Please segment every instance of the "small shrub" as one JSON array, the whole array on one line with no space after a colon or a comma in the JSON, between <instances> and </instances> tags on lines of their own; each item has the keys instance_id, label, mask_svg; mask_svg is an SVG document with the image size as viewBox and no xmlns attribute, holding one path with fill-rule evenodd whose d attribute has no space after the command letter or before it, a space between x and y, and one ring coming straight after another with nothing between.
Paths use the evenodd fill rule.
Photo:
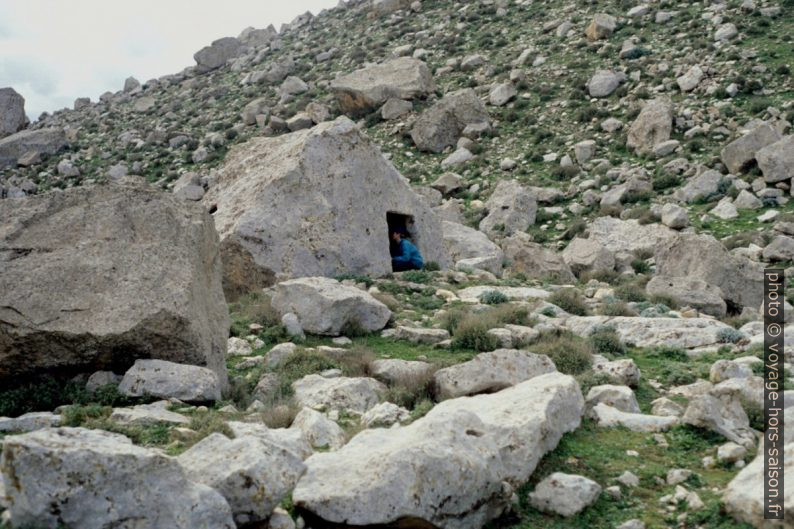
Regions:
<instances>
[{"instance_id":1,"label":"small shrub","mask_svg":"<svg viewBox=\"0 0 794 529\"><path fill-rule=\"evenodd\" d=\"M498 345L497 339L487 333L490 328L487 321L475 315L471 315L462 320L455 329L452 340L452 345L457 348L472 349L478 351L493 351Z\"/></svg>"},{"instance_id":2,"label":"small shrub","mask_svg":"<svg viewBox=\"0 0 794 529\"><path fill-rule=\"evenodd\" d=\"M630 284L621 285L615 288L614 292L619 299L630 302L641 302L646 300L646 295L644 289L635 283L628 283Z\"/></svg>"},{"instance_id":3,"label":"small shrub","mask_svg":"<svg viewBox=\"0 0 794 529\"><path fill-rule=\"evenodd\" d=\"M736 343L746 337L742 332L732 328L724 328L719 330L717 334L717 339L718 343Z\"/></svg>"},{"instance_id":4,"label":"small shrub","mask_svg":"<svg viewBox=\"0 0 794 529\"><path fill-rule=\"evenodd\" d=\"M672 309L673 310L678 309L678 304L676 300L670 296L662 295L657 294L649 297L648 300L651 304L662 305L666 308L665 313Z\"/></svg>"},{"instance_id":5,"label":"small shrub","mask_svg":"<svg viewBox=\"0 0 794 529\"><path fill-rule=\"evenodd\" d=\"M641 259L635 259L631 262L631 266L635 273L640 274L647 274L650 270L650 266L645 260Z\"/></svg>"},{"instance_id":6,"label":"small shrub","mask_svg":"<svg viewBox=\"0 0 794 529\"><path fill-rule=\"evenodd\" d=\"M567 331L553 331L542 333L537 342L530 349L537 354L544 354L551 358L558 370L563 373L573 375L584 373L592 367L592 354L590 346L582 339Z\"/></svg>"},{"instance_id":7,"label":"small shrub","mask_svg":"<svg viewBox=\"0 0 794 529\"><path fill-rule=\"evenodd\" d=\"M440 319L440 326L445 329L453 335L459 325L469 314L468 310L460 307L454 307L446 311Z\"/></svg>"},{"instance_id":8,"label":"small shrub","mask_svg":"<svg viewBox=\"0 0 794 529\"><path fill-rule=\"evenodd\" d=\"M610 326L597 326L591 332L589 338L595 353L602 354L625 355L626 349L615 329Z\"/></svg>"},{"instance_id":9,"label":"small shrub","mask_svg":"<svg viewBox=\"0 0 794 529\"><path fill-rule=\"evenodd\" d=\"M439 264L434 261L430 261L424 264L424 270L428 272L439 271L441 268Z\"/></svg>"},{"instance_id":10,"label":"small shrub","mask_svg":"<svg viewBox=\"0 0 794 529\"><path fill-rule=\"evenodd\" d=\"M505 303L509 301L508 297L503 293L499 291L493 290L482 292L482 294L479 297L481 303L489 305L494 305L501 304Z\"/></svg>"},{"instance_id":11,"label":"small shrub","mask_svg":"<svg viewBox=\"0 0 794 529\"><path fill-rule=\"evenodd\" d=\"M629 308L625 301L614 298L612 298L605 301L604 305L601 307L600 314L608 316L634 316L637 314Z\"/></svg>"},{"instance_id":12,"label":"small shrub","mask_svg":"<svg viewBox=\"0 0 794 529\"><path fill-rule=\"evenodd\" d=\"M432 274L427 271L423 270L410 270L402 273L402 279L409 282L416 283L424 284L429 283L432 279Z\"/></svg>"},{"instance_id":13,"label":"small shrub","mask_svg":"<svg viewBox=\"0 0 794 529\"><path fill-rule=\"evenodd\" d=\"M584 316L588 314L588 308L581 294L578 290L570 288L557 290L546 300L549 302L559 307L563 310L574 315Z\"/></svg>"},{"instance_id":14,"label":"small shrub","mask_svg":"<svg viewBox=\"0 0 794 529\"><path fill-rule=\"evenodd\" d=\"M576 376L576 379L580 386L582 394L586 395L592 387L608 384L612 384L614 381L608 374L601 372L588 371Z\"/></svg>"}]
</instances>

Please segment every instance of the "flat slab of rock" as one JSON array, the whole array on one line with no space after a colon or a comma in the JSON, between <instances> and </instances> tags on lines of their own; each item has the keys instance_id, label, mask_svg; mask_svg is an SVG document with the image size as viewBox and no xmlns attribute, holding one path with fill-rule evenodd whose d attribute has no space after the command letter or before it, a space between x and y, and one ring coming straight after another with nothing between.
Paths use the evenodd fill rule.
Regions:
<instances>
[{"instance_id":1,"label":"flat slab of rock","mask_svg":"<svg viewBox=\"0 0 794 529\"><path fill-rule=\"evenodd\" d=\"M73 188L62 192L4 201L0 213L0 337L0 380L52 369L91 372L102 369L123 373L138 358L159 358L175 362L206 366L214 370L222 382L226 382L225 356L229 327L228 309L222 292L218 241L211 217L201 206L187 203L167 193L143 188L113 185Z\"/></svg>"},{"instance_id":2,"label":"flat slab of rock","mask_svg":"<svg viewBox=\"0 0 794 529\"><path fill-rule=\"evenodd\" d=\"M419 97L423 98L435 91L435 85L430 69L423 61L408 57L401 57L379 64L365 67L332 80L330 87L336 98L343 113L359 113L374 110L390 99L409 100Z\"/></svg>"},{"instance_id":3,"label":"flat slab of rock","mask_svg":"<svg viewBox=\"0 0 794 529\"><path fill-rule=\"evenodd\" d=\"M307 460L308 470L292 493L295 505L328 522L359 526L394 523L411 519L413 523L427 523L443 529L477 529L501 514L509 503L512 489L528 479L542 456L555 447L563 434L579 426L584 404L578 385L572 377L553 372L494 394L445 401L437 406L427 415L408 426L366 430L355 436L345 447L335 452L316 454Z\"/></svg>"},{"instance_id":4,"label":"flat slab of rock","mask_svg":"<svg viewBox=\"0 0 794 529\"><path fill-rule=\"evenodd\" d=\"M221 385L216 373L210 369L159 360L138 360L125 374L118 388L120 393L133 397L150 396L167 399L174 398L187 402L199 402L216 401L221 399Z\"/></svg>"},{"instance_id":5,"label":"flat slab of rock","mask_svg":"<svg viewBox=\"0 0 794 529\"><path fill-rule=\"evenodd\" d=\"M115 408L109 417L111 421L126 425L150 426L160 424L185 425L191 423L188 418L178 413L172 412L167 410L169 403L168 401L160 401L154 403L135 406L127 408Z\"/></svg>"},{"instance_id":6,"label":"flat slab of rock","mask_svg":"<svg viewBox=\"0 0 794 529\"><path fill-rule=\"evenodd\" d=\"M215 489L190 481L177 461L158 452L133 445L129 439L119 434L81 428L56 428L5 438L0 466L6 497L6 506L15 526L55 527L59 526L78 527L82 529L105 529L109 527L128 527L133 520L136 527L147 528L166 527L178 529L235 529L231 511L225 499Z\"/></svg>"},{"instance_id":7,"label":"flat slab of rock","mask_svg":"<svg viewBox=\"0 0 794 529\"><path fill-rule=\"evenodd\" d=\"M480 298L484 293L494 291L505 295L511 301L526 301L536 299L547 299L551 294L547 291L542 289L529 287L482 286L477 286L473 287L468 287L457 292L460 299L465 302L472 303L480 303Z\"/></svg>"},{"instance_id":8,"label":"flat slab of rock","mask_svg":"<svg viewBox=\"0 0 794 529\"><path fill-rule=\"evenodd\" d=\"M367 332L373 332L382 329L388 323L392 313L385 305L366 292L356 287L345 285L336 280L324 277L308 277L282 282L276 285L272 299L272 307L283 315L292 313L296 315L303 331L313 334L337 336L352 326Z\"/></svg>"},{"instance_id":9,"label":"flat slab of rock","mask_svg":"<svg viewBox=\"0 0 794 529\"><path fill-rule=\"evenodd\" d=\"M444 329L426 328L402 326L397 326L395 334L395 338L408 341L412 343L423 344L435 344L450 339L450 335L448 331Z\"/></svg>"},{"instance_id":10,"label":"flat slab of rock","mask_svg":"<svg viewBox=\"0 0 794 529\"><path fill-rule=\"evenodd\" d=\"M582 476L556 472L543 479L529 495L529 503L537 509L546 512L557 514L564 517L570 517L580 512L597 500L602 490L601 486L594 481Z\"/></svg>"},{"instance_id":11,"label":"flat slab of rock","mask_svg":"<svg viewBox=\"0 0 794 529\"><path fill-rule=\"evenodd\" d=\"M334 410L345 410L359 413L363 413L377 404L386 392L386 387L375 379L364 377L344 377L326 378L312 373L294 382L292 386L294 390L296 402L301 406L327 411Z\"/></svg>"},{"instance_id":12,"label":"flat slab of rock","mask_svg":"<svg viewBox=\"0 0 794 529\"><path fill-rule=\"evenodd\" d=\"M720 344L719 335L720 331L733 328L717 320L702 318L650 318L626 316L615 317L603 316L572 316L565 321L565 327L580 336L588 336L596 327L606 325L614 328L623 342L632 343L639 347L651 347L659 345L663 345L688 349Z\"/></svg>"},{"instance_id":13,"label":"flat slab of rock","mask_svg":"<svg viewBox=\"0 0 794 529\"><path fill-rule=\"evenodd\" d=\"M219 433L213 433L176 458L192 482L201 483L218 491L227 500L237 523L247 523L266 519L295 485L306 468L302 461L290 451L255 436L246 436L230 439Z\"/></svg>"},{"instance_id":14,"label":"flat slab of rock","mask_svg":"<svg viewBox=\"0 0 794 529\"><path fill-rule=\"evenodd\" d=\"M625 412L604 403L600 403L592 408L592 415L597 421L598 426L603 427L611 427L622 426L637 432L663 432L680 423L680 418L672 416L658 416L635 413Z\"/></svg>"},{"instance_id":15,"label":"flat slab of rock","mask_svg":"<svg viewBox=\"0 0 794 529\"><path fill-rule=\"evenodd\" d=\"M308 129L275 137L257 137L231 149L218 173L218 181L202 199L205 205L217 207L213 216L221 241L225 293L230 299L252 290L274 284L278 275L288 278L317 276L332 277L352 273L380 277L392 272L386 212L394 212L409 216L414 220L407 228L426 262L437 262L443 269L448 266L440 222L421 197L414 192L406 180L349 118L343 116Z\"/></svg>"},{"instance_id":16,"label":"flat slab of rock","mask_svg":"<svg viewBox=\"0 0 794 529\"><path fill-rule=\"evenodd\" d=\"M413 385L427 380L432 373L433 365L426 362L395 359L376 359L370 365L370 369L372 376L385 383L399 385Z\"/></svg>"},{"instance_id":17,"label":"flat slab of rock","mask_svg":"<svg viewBox=\"0 0 794 529\"><path fill-rule=\"evenodd\" d=\"M0 433L20 432L29 432L41 429L60 426L62 417L58 414L47 412L30 412L15 418L0 417Z\"/></svg>"},{"instance_id":18,"label":"flat slab of rock","mask_svg":"<svg viewBox=\"0 0 794 529\"><path fill-rule=\"evenodd\" d=\"M499 349L495 351L478 354L475 358L469 361L438 370L434 376L437 398L442 399L447 399L483 393L490 393L501 390L540 375L557 371L554 363L547 356L514 349Z\"/></svg>"}]
</instances>

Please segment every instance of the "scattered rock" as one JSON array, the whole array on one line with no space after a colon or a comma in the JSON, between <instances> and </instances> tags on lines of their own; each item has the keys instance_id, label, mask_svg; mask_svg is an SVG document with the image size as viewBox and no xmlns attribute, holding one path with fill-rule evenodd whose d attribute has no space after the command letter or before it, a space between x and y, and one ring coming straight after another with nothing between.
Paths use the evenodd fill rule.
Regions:
<instances>
[{"instance_id":1,"label":"scattered rock","mask_svg":"<svg viewBox=\"0 0 794 529\"><path fill-rule=\"evenodd\" d=\"M61 524L88 529L103 529L109 527L121 527L133 520L140 527L167 527L177 529L231 529L235 527L229 506L222 496L212 488L190 481L176 460L155 451L133 445L129 439L119 434L81 428L57 428L5 438L0 466L6 485L4 502L15 524L29 524L41 527L55 527Z\"/></svg>"},{"instance_id":2,"label":"scattered rock","mask_svg":"<svg viewBox=\"0 0 794 529\"><path fill-rule=\"evenodd\" d=\"M538 510L555 514L565 517L570 517L580 512L597 500L602 490L599 484L583 476L554 472L539 483L529 495L529 503Z\"/></svg>"},{"instance_id":3,"label":"scattered rock","mask_svg":"<svg viewBox=\"0 0 794 529\"><path fill-rule=\"evenodd\" d=\"M4 336L4 345L0 350L0 379L57 369L79 369L90 372L105 368L123 373L137 358L153 357L179 363L211 367L222 384L226 383L225 356L229 325L228 309L221 288L217 238L210 215L201 207L154 190L116 185L78 188L3 203L0 213L0 225L7 228L0 236L0 335Z\"/></svg>"},{"instance_id":4,"label":"scattered rock","mask_svg":"<svg viewBox=\"0 0 794 529\"><path fill-rule=\"evenodd\" d=\"M434 378L436 393L439 399L448 399L483 393L492 393L506 388L546 373L550 373L556 371L554 364L547 356L514 349L499 349L495 351L478 354L474 359L436 371Z\"/></svg>"}]
</instances>

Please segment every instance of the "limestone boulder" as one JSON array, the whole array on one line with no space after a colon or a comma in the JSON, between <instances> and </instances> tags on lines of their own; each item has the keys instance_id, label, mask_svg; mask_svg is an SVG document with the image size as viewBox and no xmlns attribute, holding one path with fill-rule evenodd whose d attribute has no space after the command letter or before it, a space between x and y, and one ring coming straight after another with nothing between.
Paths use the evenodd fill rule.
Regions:
<instances>
[{"instance_id":1,"label":"limestone boulder","mask_svg":"<svg viewBox=\"0 0 794 529\"><path fill-rule=\"evenodd\" d=\"M605 271L613 270L615 266L615 257L613 252L611 252L601 244L592 239L575 238L568 245L562 253L563 260L573 273L577 275L588 272Z\"/></svg>"},{"instance_id":2,"label":"limestone boulder","mask_svg":"<svg viewBox=\"0 0 794 529\"><path fill-rule=\"evenodd\" d=\"M312 373L294 382L292 386L295 393L295 400L300 406L327 411L333 410L344 411L349 411L362 414L377 404L386 393L386 386L374 379L366 377L344 377L326 378Z\"/></svg>"},{"instance_id":3,"label":"limestone boulder","mask_svg":"<svg viewBox=\"0 0 794 529\"><path fill-rule=\"evenodd\" d=\"M258 438L267 443L277 445L293 453L303 461L313 453L308 436L300 429L296 427L284 428L269 428L264 424L260 422L250 422L228 421L227 425L236 439L245 436Z\"/></svg>"},{"instance_id":4,"label":"limestone boulder","mask_svg":"<svg viewBox=\"0 0 794 529\"><path fill-rule=\"evenodd\" d=\"M605 39L612 35L616 27L616 18L607 14L600 13L595 15L591 22L587 27L585 33L589 41L595 41Z\"/></svg>"},{"instance_id":5,"label":"limestone boulder","mask_svg":"<svg viewBox=\"0 0 794 529\"><path fill-rule=\"evenodd\" d=\"M222 290L218 239L211 217L202 207L152 189L112 185L80 188L5 202L0 210L0 331L0 380L52 370L92 372L105 369L123 374L138 358L153 358L208 367L215 372L223 386L226 380L225 360L229 325L228 309Z\"/></svg>"},{"instance_id":6,"label":"limestone boulder","mask_svg":"<svg viewBox=\"0 0 794 529\"><path fill-rule=\"evenodd\" d=\"M214 41L210 45L203 48L194 54L194 59L197 63L196 70L199 73L205 73L216 69L226 64L227 61L238 56L244 51L245 47L237 38L231 37L225 37Z\"/></svg>"},{"instance_id":7,"label":"limestone boulder","mask_svg":"<svg viewBox=\"0 0 794 529\"><path fill-rule=\"evenodd\" d=\"M177 461L156 451L136 446L124 436L99 430L79 428L56 428L5 438L0 466L0 479L5 490L5 503L14 526L41 527L53 528L63 526L85 529L108 529L112 527L134 527L142 529L172 528L179 529L231 529L235 527L230 507L223 496L210 487L191 481Z\"/></svg>"},{"instance_id":8,"label":"limestone boulder","mask_svg":"<svg viewBox=\"0 0 794 529\"><path fill-rule=\"evenodd\" d=\"M462 89L445 96L418 117L411 132L411 136L418 149L425 151L440 152L446 147L455 145L468 126L478 126L487 128L490 122L489 116L485 106L477 96L473 89Z\"/></svg>"},{"instance_id":9,"label":"limestone boulder","mask_svg":"<svg viewBox=\"0 0 794 529\"><path fill-rule=\"evenodd\" d=\"M592 387L585 398L586 408L591 411L597 404L602 403L628 413L640 413L640 408L633 391L627 386L623 386L607 384Z\"/></svg>"},{"instance_id":10,"label":"limestone boulder","mask_svg":"<svg viewBox=\"0 0 794 529\"><path fill-rule=\"evenodd\" d=\"M668 296L677 301L680 306L688 306L694 308L703 313L722 318L726 313L726 306L722 292L719 288L700 279L685 277L675 277L656 275L646 285L646 291L649 296Z\"/></svg>"},{"instance_id":11,"label":"limestone boulder","mask_svg":"<svg viewBox=\"0 0 794 529\"><path fill-rule=\"evenodd\" d=\"M606 316L572 316L565 321L565 327L578 335L586 337L595 329L600 326L608 326L614 328L621 340L628 343L632 343L639 347L651 347L663 345L688 349L716 345L720 343L719 334L727 329L733 329L726 324L717 320L705 318L678 318L666 317L650 318L627 316L610 317Z\"/></svg>"},{"instance_id":12,"label":"limestone boulder","mask_svg":"<svg viewBox=\"0 0 794 529\"><path fill-rule=\"evenodd\" d=\"M472 360L438 370L434 376L434 383L436 390L436 396L440 399L447 399L484 393L491 393L517 384L543 374L555 372L556 368L552 360L545 356L515 349L499 349L495 351L479 354Z\"/></svg>"},{"instance_id":13,"label":"limestone boulder","mask_svg":"<svg viewBox=\"0 0 794 529\"><path fill-rule=\"evenodd\" d=\"M640 224L636 219L623 220L608 216L603 216L595 219L587 226L588 239L600 245L617 256L652 251L661 243L673 237L677 232L658 224Z\"/></svg>"},{"instance_id":14,"label":"limestone boulder","mask_svg":"<svg viewBox=\"0 0 794 529\"><path fill-rule=\"evenodd\" d=\"M370 371L372 376L385 383L393 385L413 386L418 384L422 385L429 379L433 372L433 365L426 362L397 359L376 359L370 365Z\"/></svg>"},{"instance_id":15,"label":"limestone boulder","mask_svg":"<svg viewBox=\"0 0 794 529\"><path fill-rule=\"evenodd\" d=\"M221 400L221 382L216 372L204 367L181 364L155 359L139 359L125 374L119 386L119 392L128 396L140 397L145 396L162 398L166 399L173 398L188 402L200 402Z\"/></svg>"},{"instance_id":16,"label":"limestone boulder","mask_svg":"<svg viewBox=\"0 0 794 529\"><path fill-rule=\"evenodd\" d=\"M602 98L607 97L613 93L626 78L623 72L607 70L598 70L588 82L588 91L591 97L598 98Z\"/></svg>"},{"instance_id":17,"label":"limestone boulder","mask_svg":"<svg viewBox=\"0 0 794 529\"><path fill-rule=\"evenodd\" d=\"M769 124L765 123L760 125L726 145L721 152L721 159L730 172L734 174L738 174L755 159L757 153L766 147L776 143L781 139L781 135Z\"/></svg>"},{"instance_id":18,"label":"limestone boulder","mask_svg":"<svg viewBox=\"0 0 794 529\"><path fill-rule=\"evenodd\" d=\"M591 409L591 414L596 421L599 427L624 427L632 431L639 432L660 432L668 430L680 422L679 418L674 416L667 416L647 415L639 413L629 412L624 411L604 403L598 403Z\"/></svg>"},{"instance_id":19,"label":"limestone boulder","mask_svg":"<svg viewBox=\"0 0 794 529\"><path fill-rule=\"evenodd\" d=\"M522 185L516 180L502 180L498 185L485 204L488 214L479 224L479 230L493 237L500 235L505 236L524 231L530 226L534 224L537 211L537 198L531 189Z\"/></svg>"},{"instance_id":20,"label":"limestone boulder","mask_svg":"<svg viewBox=\"0 0 794 529\"><path fill-rule=\"evenodd\" d=\"M730 441L737 443L748 448L755 447L755 437L749 424L749 420L739 400L735 394L724 395L719 397L709 393L695 396L690 400L682 419L685 424L707 429L720 434Z\"/></svg>"},{"instance_id":21,"label":"limestone boulder","mask_svg":"<svg viewBox=\"0 0 794 529\"><path fill-rule=\"evenodd\" d=\"M0 138L16 133L23 129L27 123L27 118L25 114L24 107L25 102L24 98L11 87L0 88Z\"/></svg>"},{"instance_id":22,"label":"limestone boulder","mask_svg":"<svg viewBox=\"0 0 794 529\"><path fill-rule=\"evenodd\" d=\"M575 283L575 278L570 268L561 255L546 248L541 244L533 242L530 235L523 232L518 232L502 240L502 248L505 259L509 265L510 269L529 278L554 281L560 283Z\"/></svg>"},{"instance_id":23,"label":"limestone boulder","mask_svg":"<svg viewBox=\"0 0 794 529\"><path fill-rule=\"evenodd\" d=\"M670 139L673 122L673 104L668 98L658 98L646 103L638 116L629 128L627 139L627 147L633 149L639 154L650 154L655 146Z\"/></svg>"},{"instance_id":24,"label":"limestone boulder","mask_svg":"<svg viewBox=\"0 0 794 529\"><path fill-rule=\"evenodd\" d=\"M458 266L467 266L477 269L484 269L496 274L502 270L503 251L482 232L455 222L442 221L443 237L446 250L453 262Z\"/></svg>"},{"instance_id":25,"label":"limestone boulder","mask_svg":"<svg viewBox=\"0 0 794 529\"><path fill-rule=\"evenodd\" d=\"M568 474L560 472L554 472L541 481L529 495L529 503L535 508L542 511L559 515L565 517L570 517L580 512L597 500L602 489L598 483L583 476Z\"/></svg>"},{"instance_id":26,"label":"limestone boulder","mask_svg":"<svg viewBox=\"0 0 794 529\"><path fill-rule=\"evenodd\" d=\"M305 465L295 454L281 447L254 436L242 436L231 440L221 433L212 433L180 455L177 459L189 480L211 487L226 499L238 525L267 519L280 502L291 490L306 470Z\"/></svg>"},{"instance_id":27,"label":"limestone boulder","mask_svg":"<svg viewBox=\"0 0 794 529\"><path fill-rule=\"evenodd\" d=\"M218 181L203 198L205 205L215 210L214 217L220 238L224 273L224 290L230 298L260 287L272 285L279 278L319 276L332 277L347 273L362 274L376 277L391 273L387 213L403 214L407 229L426 262L437 262L443 269L448 265L440 222L373 142L361 133L351 120L343 116L333 121L323 122L309 129L275 137L255 138L233 149L218 172Z\"/></svg>"},{"instance_id":28,"label":"limestone boulder","mask_svg":"<svg viewBox=\"0 0 794 529\"><path fill-rule=\"evenodd\" d=\"M323 414L311 408L304 407L296 416L290 428L296 429L302 432L312 447L319 448L324 448L330 450L336 450L342 447L347 441L347 437L344 431L337 423L331 420Z\"/></svg>"},{"instance_id":29,"label":"limestone boulder","mask_svg":"<svg viewBox=\"0 0 794 529\"><path fill-rule=\"evenodd\" d=\"M368 332L372 332L382 329L388 322L392 314L386 306L367 292L352 286L345 285L334 279L323 277L306 277L278 283L274 288L274 293L271 301L273 308L283 316L289 313L295 314L302 329L306 332L313 334L338 336L346 330L355 328Z\"/></svg>"},{"instance_id":30,"label":"limestone boulder","mask_svg":"<svg viewBox=\"0 0 794 529\"><path fill-rule=\"evenodd\" d=\"M692 203L703 200L715 195L719 192L720 186L723 180L723 176L718 172L713 170L707 170L687 182L686 185L678 189L674 193L674 197L678 200L688 203Z\"/></svg>"},{"instance_id":31,"label":"limestone boulder","mask_svg":"<svg viewBox=\"0 0 794 529\"><path fill-rule=\"evenodd\" d=\"M683 277L702 280L713 285L721 290L728 307L740 312L743 307L757 308L761 306L763 299L763 265L741 256L731 253L717 240L709 235L701 234L681 233L672 238L662 242L655 250L656 269L658 276Z\"/></svg>"},{"instance_id":32,"label":"limestone boulder","mask_svg":"<svg viewBox=\"0 0 794 529\"><path fill-rule=\"evenodd\" d=\"M24 130L0 139L0 169L15 166L23 157L40 157L44 154L50 155L55 154L65 147L67 143L64 131L60 128L45 128L33 130Z\"/></svg>"},{"instance_id":33,"label":"limestone boulder","mask_svg":"<svg viewBox=\"0 0 794 529\"><path fill-rule=\"evenodd\" d=\"M502 514L509 503L514 489L529 478L543 455L555 447L564 433L579 427L584 403L578 385L572 377L553 372L493 394L449 400L438 405L424 417L407 426L366 430L358 434L340 450L328 453L317 453L306 461L308 470L293 492L293 500L296 506L327 522L357 526L398 524L410 520L412 524L431 525L444 529L476 529Z\"/></svg>"},{"instance_id":34,"label":"limestone boulder","mask_svg":"<svg viewBox=\"0 0 794 529\"><path fill-rule=\"evenodd\" d=\"M789 135L784 137L780 140L761 149L756 153L755 157L767 183L775 183L789 180L794 178L794 136Z\"/></svg>"},{"instance_id":35,"label":"limestone boulder","mask_svg":"<svg viewBox=\"0 0 794 529\"><path fill-rule=\"evenodd\" d=\"M408 57L399 57L380 64L368 66L332 80L330 87L336 98L343 113L356 114L375 110L390 99L407 100L418 98L424 98L435 91L435 85L430 69L423 61Z\"/></svg>"}]
</instances>

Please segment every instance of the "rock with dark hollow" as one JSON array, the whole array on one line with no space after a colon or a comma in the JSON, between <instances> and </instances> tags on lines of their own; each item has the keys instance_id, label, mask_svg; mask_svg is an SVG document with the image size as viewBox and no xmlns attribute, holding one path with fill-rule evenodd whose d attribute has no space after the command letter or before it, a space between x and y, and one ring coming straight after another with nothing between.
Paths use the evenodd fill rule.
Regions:
<instances>
[{"instance_id":1,"label":"rock with dark hollow","mask_svg":"<svg viewBox=\"0 0 794 529\"><path fill-rule=\"evenodd\" d=\"M222 292L218 239L211 217L202 207L152 189L114 185L76 188L62 192L4 201L0 215L0 380L52 371L63 372L109 370L123 374L138 358L157 358L183 364L207 366L226 384L225 357L229 326L228 309Z\"/></svg>"},{"instance_id":2,"label":"rock with dark hollow","mask_svg":"<svg viewBox=\"0 0 794 529\"><path fill-rule=\"evenodd\" d=\"M220 237L224 272L224 290L230 298L254 289L271 285L281 278L316 276L334 277L352 273L376 277L391 273L387 217L389 212L405 224L426 262L435 261L444 269L448 261L444 247L440 222L373 142L361 133L351 120L344 116L309 129L273 138L255 138L235 148L227 156L216 183L203 198L204 203L215 210L214 217Z\"/></svg>"}]
</instances>

